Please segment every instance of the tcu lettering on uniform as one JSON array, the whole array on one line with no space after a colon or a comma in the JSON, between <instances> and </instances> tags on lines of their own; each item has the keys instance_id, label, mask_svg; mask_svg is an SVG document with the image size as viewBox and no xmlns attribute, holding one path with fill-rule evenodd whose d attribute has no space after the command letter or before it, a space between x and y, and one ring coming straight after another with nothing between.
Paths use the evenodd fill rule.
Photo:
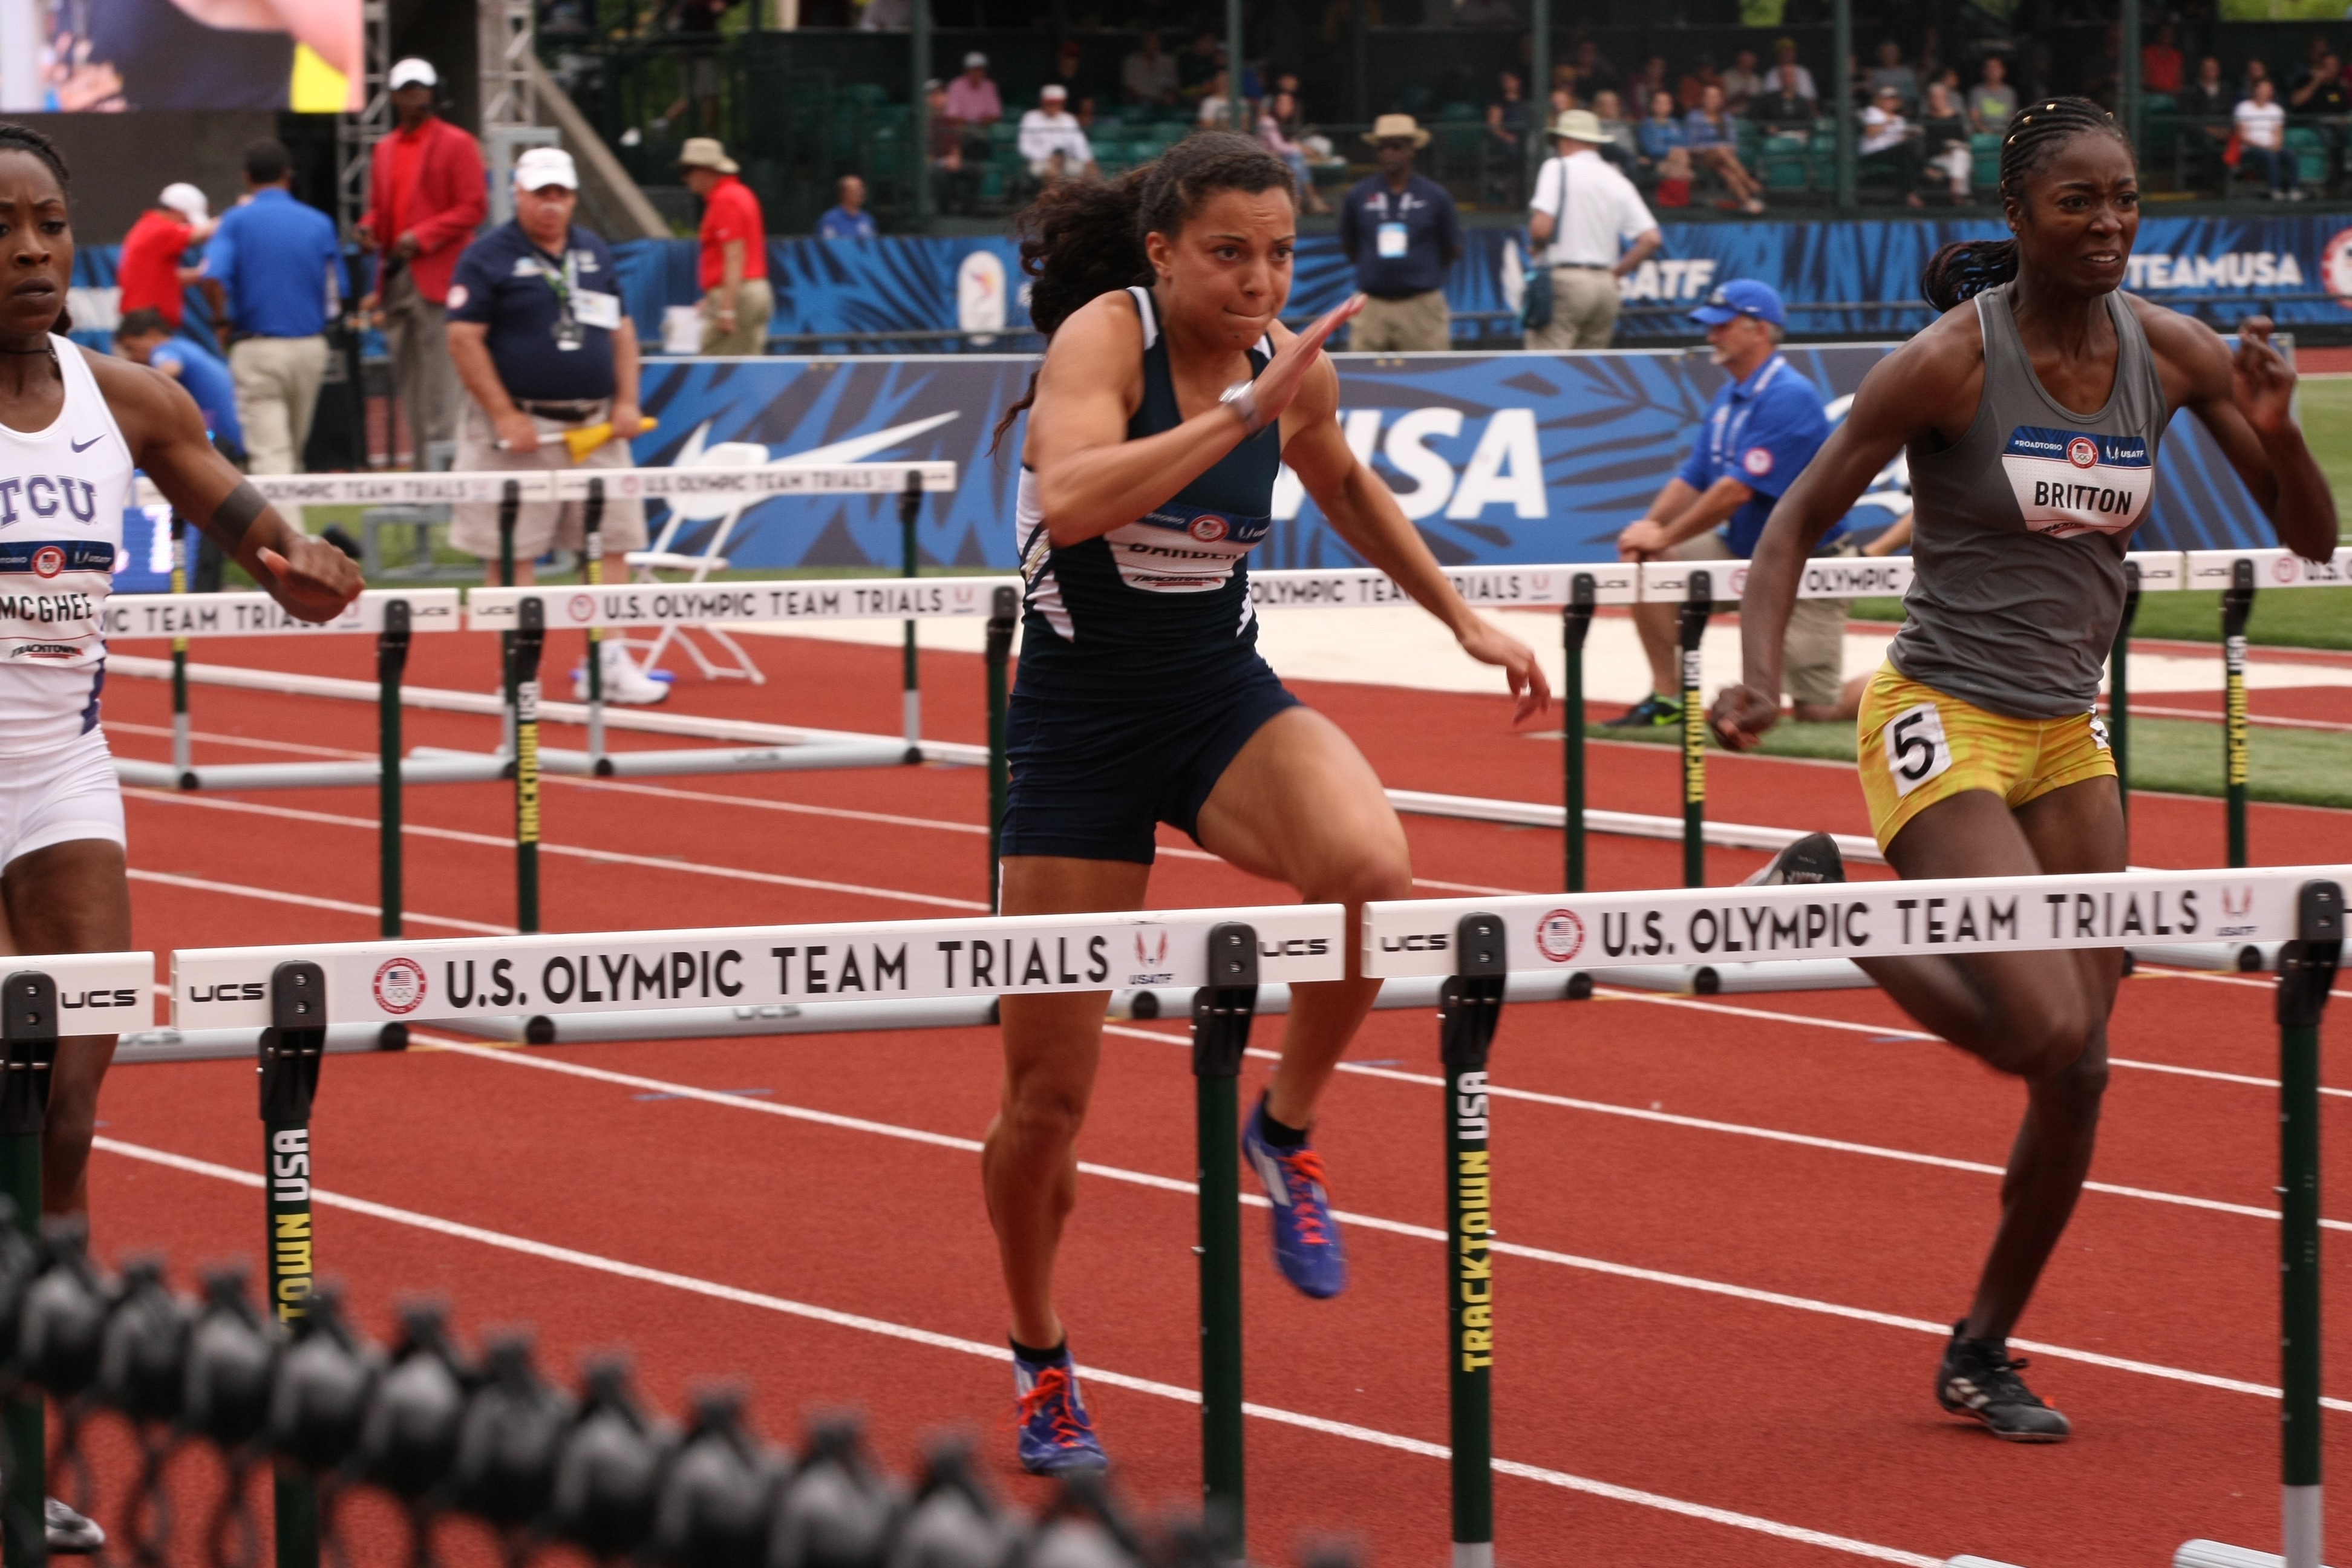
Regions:
<instances>
[{"instance_id":1,"label":"tcu lettering on uniform","mask_svg":"<svg viewBox=\"0 0 2352 1568\"><path fill-rule=\"evenodd\" d=\"M0 528L18 521L24 516L47 520L58 516L61 509L78 521L90 523L98 517L95 488L89 481L68 476L33 475L0 479Z\"/></svg>"}]
</instances>

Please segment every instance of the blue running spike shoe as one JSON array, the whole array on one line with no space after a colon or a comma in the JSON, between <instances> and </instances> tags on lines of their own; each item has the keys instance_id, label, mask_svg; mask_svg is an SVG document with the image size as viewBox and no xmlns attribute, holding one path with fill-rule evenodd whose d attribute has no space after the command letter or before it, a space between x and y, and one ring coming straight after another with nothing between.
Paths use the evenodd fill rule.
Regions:
<instances>
[{"instance_id":1,"label":"blue running spike shoe","mask_svg":"<svg viewBox=\"0 0 2352 1568\"><path fill-rule=\"evenodd\" d=\"M1244 1131L1244 1153L1272 1202L1272 1238L1276 1265L1286 1279L1305 1295L1316 1299L1334 1298L1346 1288L1348 1274L1344 1249L1330 1211L1323 1163L1310 1144L1284 1149L1265 1138L1265 1108L1262 1098Z\"/></svg>"},{"instance_id":2,"label":"blue running spike shoe","mask_svg":"<svg viewBox=\"0 0 2352 1568\"><path fill-rule=\"evenodd\" d=\"M1108 1460L1085 1407L1066 1344L1056 1355L1045 1361L1032 1361L1016 1348L1013 1360L1018 1397L1018 1450L1022 1466L1032 1474L1051 1475L1077 1470L1108 1468Z\"/></svg>"}]
</instances>

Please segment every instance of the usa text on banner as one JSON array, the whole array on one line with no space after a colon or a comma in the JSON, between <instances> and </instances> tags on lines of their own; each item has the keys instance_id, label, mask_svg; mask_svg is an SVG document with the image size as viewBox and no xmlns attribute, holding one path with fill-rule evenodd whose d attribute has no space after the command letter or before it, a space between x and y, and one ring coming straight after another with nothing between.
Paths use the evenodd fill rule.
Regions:
<instances>
[{"instance_id":1,"label":"usa text on banner","mask_svg":"<svg viewBox=\"0 0 2352 1568\"><path fill-rule=\"evenodd\" d=\"M1342 909L1337 905L1281 906L1203 910L534 936L174 952L173 958L173 1027L252 1027L269 1024L269 983L276 964L296 959L318 962L326 973L329 1024L413 1022L532 1013L552 1015L667 1006L737 1008L848 999L908 999L1198 985L1208 983L1207 936L1214 925L1241 921L1257 932L1261 981L1292 983L1340 979L1344 969Z\"/></svg>"},{"instance_id":2,"label":"usa text on banner","mask_svg":"<svg viewBox=\"0 0 2352 1568\"><path fill-rule=\"evenodd\" d=\"M384 630L386 605L398 600L409 605L412 632L458 630L461 624L460 594L454 589L368 590L332 622L315 624L294 618L265 593L117 595L108 598L104 609L104 630L109 637L301 635L325 633L373 633Z\"/></svg>"},{"instance_id":3,"label":"usa text on banner","mask_svg":"<svg viewBox=\"0 0 2352 1568\"><path fill-rule=\"evenodd\" d=\"M761 623L868 618L913 619L986 617L992 613L995 589L1021 587L1019 577L971 577L924 579L892 578L770 582L738 581L672 585L632 584L591 588L474 589L467 597L467 625L476 629L512 629L521 603L535 596L543 603L548 626L696 626L718 623Z\"/></svg>"},{"instance_id":4,"label":"usa text on banner","mask_svg":"<svg viewBox=\"0 0 2352 1568\"><path fill-rule=\"evenodd\" d=\"M2122 946L2161 941L2258 942L2293 940L2298 932L2297 891L2306 880L2346 880L2352 868L2339 866L2253 870L2138 871L2094 876L1877 882L1780 888L1741 888L1373 903L1366 907L1364 973L1386 978L1454 973L1455 924L1464 915L1486 912L1505 921L1507 966L1514 972L1560 972L1638 961L1740 963Z\"/></svg>"}]
</instances>

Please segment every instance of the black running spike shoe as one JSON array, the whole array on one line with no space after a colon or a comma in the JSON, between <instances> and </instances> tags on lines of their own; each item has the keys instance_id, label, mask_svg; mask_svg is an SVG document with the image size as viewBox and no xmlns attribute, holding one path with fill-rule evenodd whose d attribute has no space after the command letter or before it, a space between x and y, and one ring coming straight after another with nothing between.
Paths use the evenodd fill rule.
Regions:
<instances>
[{"instance_id":1,"label":"black running spike shoe","mask_svg":"<svg viewBox=\"0 0 2352 1568\"><path fill-rule=\"evenodd\" d=\"M1683 705L1679 700L1653 692L1617 718L1601 721L1601 727L1608 729L1658 729L1679 725L1683 721Z\"/></svg>"},{"instance_id":2,"label":"black running spike shoe","mask_svg":"<svg viewBox=\"0 0 2352 1568\"><path fill-rule=\"evenodd\" d=\"M2065 1441L2072 1432L2068 1419L2032 1393L2018 1375L2029 1363L2025 1358L2010 1356L2005 1342L1963 1338L1966 1319L1956 1323L1937 1373L1937 1398L1946 1411L1979 1421L1995 1436L2009 1442L2052 1443Z\"/></svg>"},{"instance_id":3,"label":"black running spike shoe","mask_svg":"<svg viewBox=\"0 0 2352 1568\"><path fill-rule=\"evenodd\" d=\"M1741 886L1772 886L1841 883L1845 880L1841 852L1833 837L1826 833L1813 833L1787 845L1766 866L1742 880Z\"/></svg>"}]
</instances>

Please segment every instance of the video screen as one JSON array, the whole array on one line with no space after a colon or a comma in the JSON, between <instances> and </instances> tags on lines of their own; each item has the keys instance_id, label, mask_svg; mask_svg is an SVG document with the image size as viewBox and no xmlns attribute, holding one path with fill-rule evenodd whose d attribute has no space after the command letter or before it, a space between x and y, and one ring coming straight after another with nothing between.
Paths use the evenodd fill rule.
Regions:
<instances>
[{"instance_id":1,"label":"video screen","mask_svg":"<svg viewBox=\"0 0 2352 1568\"><path fill-rule=\"evenodd\" d=\"M279 110L334 114L362 108L362 0L32 0L45 10L40 88L44 110L58 112L171 110Z\"/></svg>"}]
</instances>

